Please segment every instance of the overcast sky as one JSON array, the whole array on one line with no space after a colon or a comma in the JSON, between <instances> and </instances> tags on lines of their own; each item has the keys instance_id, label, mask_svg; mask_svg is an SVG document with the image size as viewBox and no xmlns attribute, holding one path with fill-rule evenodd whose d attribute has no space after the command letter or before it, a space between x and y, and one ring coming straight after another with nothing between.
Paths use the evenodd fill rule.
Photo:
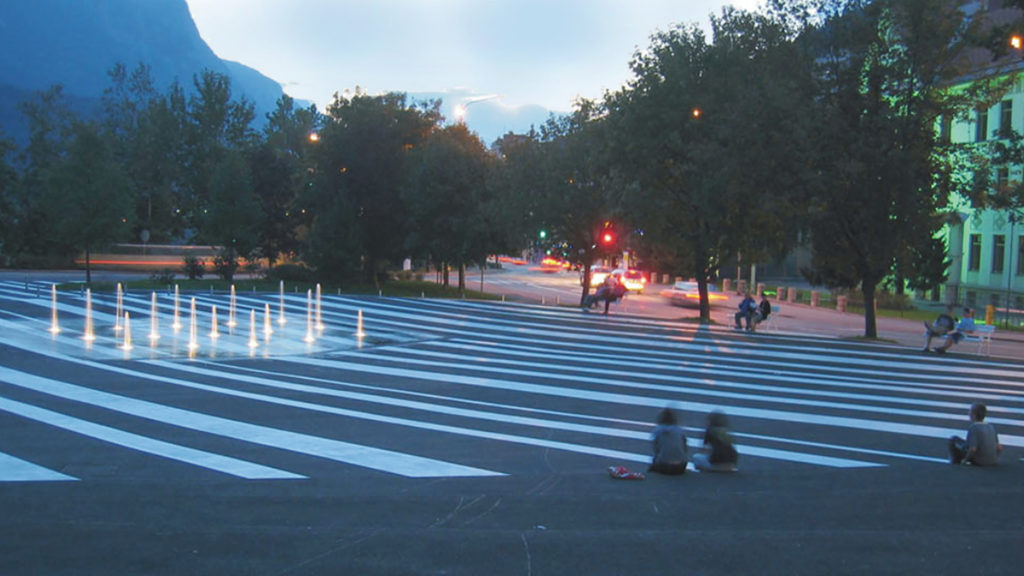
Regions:
<instances>
[{"instance_id":1,"label":"overcast sky","mask_svg":"<svg viewBox=\"0 0 1024 576\"><path fill-rule=\"evenodd\" d=\"M399 91L411 93L466 92L494 96L504 106L540 105L555 111L569 111L576 96L599 98L606 89L615 90L631 77L628 64L635 49L647 47L651 34L677 23L696 23L707 29L708 16L728 4L751 10L761 3L756 0L186 0L202 36L219 57L243 63L282 83L290 96L315 102L322 110L336 93L359 86L372 93Z\"/></svg>"}]
</instances>

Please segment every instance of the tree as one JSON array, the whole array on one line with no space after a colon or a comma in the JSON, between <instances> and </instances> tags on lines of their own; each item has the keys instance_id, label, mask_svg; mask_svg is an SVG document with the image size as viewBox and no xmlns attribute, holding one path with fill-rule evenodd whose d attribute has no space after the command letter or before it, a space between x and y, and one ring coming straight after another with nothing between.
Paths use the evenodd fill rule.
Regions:
<instances>
[{"instance_id":1,"label":"tree","mask_svg":"<svg viewBox=\"0 0 1024 576\"><path fill-rule=\"evenodd\" d=\"M67 249L85 252L86 282L91 282L91 252L112 242L125 239L130 232L134 217L129 181L122 167L116 159L108 136L96 124L79 122L75 125L66 156L56 164L42 203L42 211L48 224L46 231L56 244Z\"/></svg>"},{"instance_id":2,"label":"tree","mask_svg":"<svg viewBox=\"0 0 1024 576\"><path fill-rule=\"evenodd\" d=\"M104 93L103 99L106 129L113 135L116 154L130 178L135 191L137 228L133 234L138 238L144 230L152 242L166 242L183 232L183 223L176 213L178 202L174 192L183 187L180 163L184 149L184 130L186 120L183 107L175 108L173 101L185 98L177 85L172 85L166 94L159 93L153 84L150 67L142 64L130 72L120 63L110 70L111 85Z\"/></svg>"},{"instance_id":3,"label":"tree","mask_svg":"<svg viewBox=\"0 0 1024 576\"><path fill-rule=\"evenodd\" d=\"M419 146L440 118L438 102L408 104L405 94L366 95L358 91L349 99L338 94L330 106L314 153L315 169L304 202L314 215L310 225L307 259L327 277L339 280L350 278L352 273L360 273L364 280L379 283L386 264L405 258L405 226L409 220L405 207L399 199L404 164L410 151Z\"/></svg>"},{"instance_id":4,"label":"tree","mask_svg":"<svg viewBox=\"0 0 1024 576\"><path fill-rule=\"evenodd\" d=\"M496 246L491 233L491 223L487 210L490 200L489 181L492 159L479 139L461 123L435 130L409 156L400 198L408 210L410 219L405 245L414 254L433 259L436 263L456 265L459 271L459 290L465 291L465 270L467 263L476 262L483 267L486 257Z\"/></svg>"},{"instance_id":5,"label":"tree","mask_svg":"<svg viewBox=\"0 0 1024 576\"><path fill-rule=\"evenodd\" d=\"M222 247L220 273L229 282L237 268L237 256L241 255L251 258L258 244L258 226L264 220L259 204L252 190L249 168L241 151L228 150L222 156L222 160L214 169L209 182L210 200L201 220L202 238L211 244Z\"/></svg>"},{"instance_id":6,"label":"tree","mask_svg":"<svg viewBox=\"0 0 1024 576\"><path fill-rule=\"evenodd\" d=\"M19 183L18 175L10 161L15 148L14 142L3 137L3 134L0 130L0 265L10 256L7 246L12 241L8 236L18 228L17 224L20 215L15 212L19 195L18 187Z\"/></svg>"},{"instance_id":7,"label":"tree","mask_svg":"<svg viewBox=\"0 0 1024 576\"><path fill-rule=\"evenodd\" d=\"M257 139L251 125L254 118L253 104L244 98L232 100L230 79L224 75L206 70L194 78L195 92L187 100L185 131L185 146L182 167L187 176L183 188L186 193L180 198L181 204L177 209L182 211L187 223L194 226L201 222L211 195L210 183L215 171L229 150L241 151L251 147Z\"/></svg>"},{"instance_id":8,"label":"tree","mask_svg":"<svg viewBox=\"0 0 1024 576\"><path fill-rule=\"evenodd\" d=\"M298 252L300 245L298 238L301 227L307 223L301 211L300 197L304 187L308 182L308 171L313 167L310 150L315 145L322 119L314 104L305 109L296 109L292 98L284 94L278 101L276 109L267 115L267 124L264 131L264 141L250 154L250 168L253 190L260 205L265 220L259 228L259 244L262 254L267 258L269 267L273 267L279 255Z\"/></svg>"},{"instance_id":9,"label":"tree","mask_svg":"<svg viewBox=\"0 0 1024 576\"><path fill-rule=\"evenodd\" d=\"M655 34L648 49L635 55L631 66L635 76L627 88L606 98L615 162L629 211L643 224L645 251L649 257L675 269L688 269L699 285L701 322L710 322L707 283L717 272L718 262L743 253L755 257L784 251L793 241L791 188L803 177L802 133L806 127L801 108L810 96L809 86L792 72L800 57L792 49L792 31L778 19L726 8L720 17L712 18L713 42L696 26L680 26Z\"/></svg>"},{"instance_id":10,"label":"tree","mask_svg":"<svg viewBox=\"0 0 1024 576\"><path fill-rule=\"evenodd\" d=\"M813 192L807 203L813 248L812 269L805 272L809 279L835 287L860 288L865 300L865 337L876 338L875 299L878 285L892 274L900 287L909 275L915 285L935 284L937 270L944 270L942 255L933 241L943 223L942 211L954 191L973 198L981 180L961 181L949 165L950 157L939 154L941 147L937 125L969 110L967 105L997 94L996 85L980 82L964 92L950 89L976 63L977 49L985 43L980 19L971 19L964 10L966 3L943 0L877 0L873 2L834 0L825 4L825 21L806 37L819 65L812 73L821 83L819 105L814 112L821 120L819 133L815 137L818 169L830 178Z\"/></svg>"}]
</instances>

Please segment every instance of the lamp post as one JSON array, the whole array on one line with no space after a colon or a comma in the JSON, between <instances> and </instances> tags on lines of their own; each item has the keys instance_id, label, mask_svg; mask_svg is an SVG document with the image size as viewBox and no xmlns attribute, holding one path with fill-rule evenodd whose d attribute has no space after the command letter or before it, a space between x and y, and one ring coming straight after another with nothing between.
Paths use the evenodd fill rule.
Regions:
<instances>
[{"instance_id":1,"label":"lamp post","mask_svg":"<svg viewBox=\"0 0 1024 576\"><path fill-rule=\"evenodd\" d=\"M1010 209L1008 218L1010 223L1010 232L1008 240L1009 246L1009 260L1006 272L1007 278L1007 285L1005 297L1005 310L1004 327L1008 328L1010 320L1010 304L1012 280L1015 273L1013 253L1015 241L1014 232L1014 228L1017 221L1022 219L1022 215L1015 209ZM1020 256L1018 253L1018 261Z\"/></svg>"}]
</instances>

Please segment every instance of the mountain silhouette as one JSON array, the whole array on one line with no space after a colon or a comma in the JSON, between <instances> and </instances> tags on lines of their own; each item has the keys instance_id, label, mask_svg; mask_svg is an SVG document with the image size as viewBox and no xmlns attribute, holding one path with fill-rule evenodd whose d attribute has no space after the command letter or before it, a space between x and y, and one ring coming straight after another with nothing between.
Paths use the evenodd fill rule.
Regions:
<instances>
[{"instance_id":1,"label":"mountain silhouette","mask_svg":"<svg viewBox=\"0 0 1024 576\"><path fill-rule=\"evenodd\" d=\"M119 62L131 70L141 63L149 65L157 89L165 92L176 79L186 91L191 90L193 78L205 69L230 77L233 99L243 95L255 105L257 122L261 122L283 92L280 84L243 65L218 58L201 37L185 0L0 0L0 127L4 136L21 140L28 133L24 120L17 111L17 103L57 84L61 84L75 111L85 115L98 109L99 98L110 83L108 72Z\"/></svg>"}]
</instances>

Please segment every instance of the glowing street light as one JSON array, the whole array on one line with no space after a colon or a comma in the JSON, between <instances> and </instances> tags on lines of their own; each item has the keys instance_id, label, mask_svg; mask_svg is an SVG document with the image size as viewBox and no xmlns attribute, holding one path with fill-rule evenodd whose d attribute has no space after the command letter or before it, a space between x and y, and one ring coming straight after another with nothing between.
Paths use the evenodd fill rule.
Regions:
<instances>
[{"instance_id":1,"label":"glowing street light","mask_svg":"<svg viewBox=\"0 0 1024 576\"><path fill-rule=\"evenodd\" d=\"M468 107L473 104L484 101L500 98L502 95L495 94L471 99L464 103L457 104L454 109L454 113L457 123L464 123Z\"/></svg>"},{"instance_id":2,"label":"glowing street light","mask_svg":"<svg viewBox=\"0 0 1024 576\"><path fill-rule=\"evenodd\" d=\"M1021 50L1024 45L1024 37L1018 34L1014 34L1010 39L1009 43L1012 48L1017 50Z\"/></svg>"}]
</instances>

